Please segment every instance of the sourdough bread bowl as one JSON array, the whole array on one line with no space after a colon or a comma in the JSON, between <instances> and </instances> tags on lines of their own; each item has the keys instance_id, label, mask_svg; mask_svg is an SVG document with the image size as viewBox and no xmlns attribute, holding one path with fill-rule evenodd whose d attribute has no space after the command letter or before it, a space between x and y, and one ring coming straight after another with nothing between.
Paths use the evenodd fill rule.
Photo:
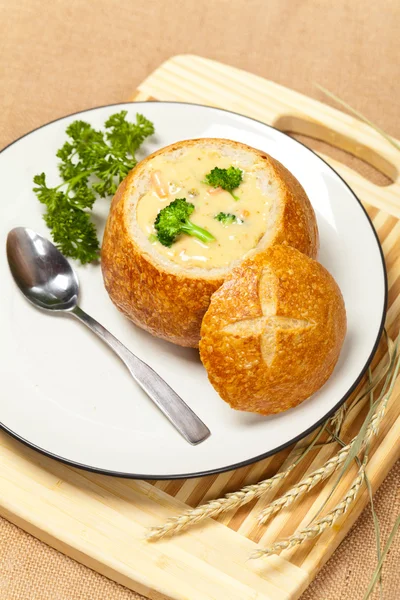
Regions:
<instances>
[{"instance_id":1,"label":"sourdough bread bowl","mask_svg":"<svg viewBox=\"0 0 400 600\"><path fill-rule=\"evenodd\" d=\"M221 397L235 409L267 415L284 411L299 404L319 389L330 376L338 359L346 331L346 314L342 295L334 279L322 265L291 247L277 245L248 259L230 273L224 283L212 297L210 306L204 317L201 330L200 355L212 384Z\"/></svg>"},{"instance_id":2,"label":"sourdough bread bowl","mask_svg":"<svg viewBox=\"0 0 400 600\"><path fill-rule=\"evenodd\" d=\"M101 263L105 285L113 304L137 325L154 335L179 345L197 347L199 342L201 322L210 302L211 295L220 287L225 279L242 260L255 256L276 243L292 246L310 257L316 257L319 243L317 226L314 211L304 190L292 174L276 160L265 153L240 143L222 139L204 139L179 142L159 150L139 163L120 185L113 199L102 244ZM160 211L178 198L184 198L194 206L191 221L209 232L214 241L205 242L189 235L179 235L176 241L168 247L160 243L154 223ZM232 194L219 186L213 186L206 182L206 175L216 167L226 169L233 167L242 171L242 181ZM235 220L228 225L217 219L219 214L227 214Z\"/></svg>"}]
</instances>

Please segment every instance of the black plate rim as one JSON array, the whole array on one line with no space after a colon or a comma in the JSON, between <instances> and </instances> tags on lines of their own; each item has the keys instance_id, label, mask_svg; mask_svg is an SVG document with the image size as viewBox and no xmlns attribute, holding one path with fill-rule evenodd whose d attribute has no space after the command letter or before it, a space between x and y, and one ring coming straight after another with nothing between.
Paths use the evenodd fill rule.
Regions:
<instances>
[{"instance_id":1,"label":"black plate rim","mask_svg":"<svg viewBox=\"0 0 400 600\"><path fill-rule=\"evenodd\" d=\"M70 460L44 449L29 441L10 429L0 421L0 428L13 438L39 453L69 466L90 472L108 476L130 479L147 480L171 480L188 479L218 474L248 466L275 454L296 443L311 433L335 413L356 388L367 370L376 352L384 329L388 298L388 282L386 266L383 251L377 233L367 212L360 200L341 175L314 151L301 142L276 128L257 119L226 109L204 105L200 103L196 103L177 101L155 101L122 102L97 106L64 115L48 122L27 132L0 150L0 155L6 150L24 138L37 131L64 119L100 109L111 107L123 107L127 105L138 106L155 102L158 104L189 105L227 113L244 118L269 128L288 138L303 147L314 155L328 167L343 183L360 206L373 232L380 254L384 279L384 298L382 315L377 337L370 354L359 375L349 389L333 408L314 424L289 441L267 452L234 464L209 470L183 474L155 475L128 473L94 467Z\"/></svg>"}]
</instances>

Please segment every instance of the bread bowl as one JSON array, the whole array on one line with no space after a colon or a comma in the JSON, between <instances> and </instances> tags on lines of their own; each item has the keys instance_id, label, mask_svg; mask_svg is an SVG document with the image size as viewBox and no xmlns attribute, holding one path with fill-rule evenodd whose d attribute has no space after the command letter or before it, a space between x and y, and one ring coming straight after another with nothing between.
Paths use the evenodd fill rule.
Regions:
<instances>
[{"instance_id":1,"label":"bread bowl","mask_svg":"<svg viewBox=\"0 0 400 600\"><path fill-rule=\"evenodd\" d=\"M319 389L330 376L338 359L346 331L346 314L342 295L334 279L322 265L291 247L276 245L248 259L230 273L224 283L212 297L210 305L204 317L201 330L200 355L212 384L221 397L233 408L267 415L280 412L296 406Z\"/></svg>"},{"instance_id":2,"label":"bread bowl","mask_svg":"<svg viewBox=\"0 0 400 600\"><path fill-rule=\"evenodd\" d=\"M202 319L209 305L211 296L221 285L231 270L243 260L277 243L290 245L311 257L315 257L318 249L318 233L314 211L304 190L292 174L276 160L265 153L240 143L221 139L203 139L178 142L156 152L138 164L121 184L113 199L104 234L101 257L102 270L106 288L114 304L136 324L154 335L183 346L198 347ZM207 245L186 235L180 236L176 243L169 248L154 239L154 221L159 211L175 199L186 197L195 207L193 220L210 231L217 240ZM243 182L236 190L239 202L227 192L204 183L206 174L216 166L224 169L233 166L242 170ZM222 211L236 213L235 234L227 233L227 227L215 218Z\"/></svg>"}]
</instances>

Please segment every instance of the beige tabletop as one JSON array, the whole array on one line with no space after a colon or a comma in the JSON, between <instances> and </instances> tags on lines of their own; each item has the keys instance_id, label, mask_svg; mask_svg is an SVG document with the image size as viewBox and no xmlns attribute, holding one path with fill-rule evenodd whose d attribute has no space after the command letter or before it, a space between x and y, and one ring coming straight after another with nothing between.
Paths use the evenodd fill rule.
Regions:
<instances>
[{"instance_id":1,"label":"beige tabletop","mask_svg":"<svg viewBox=\"0 0 400 600\"><path fill-rule=\"evenodd\" d=\"M393 135L400 137L399 99L400 95L399 59L400 51L400 0L390 0L201 0L0 0L0 147L45 122L78 110L128 99L141 81L165 59L176 54L191 53L215 59L260 75L325 101L313 83L318 82L336 93ZM0 518L0 600L134 600L142 597L114 583L48 547ZM349 535L303 596L301 600L361 600L376 559L375 541L371 513L367 507ZM376 495L376 509L381 519L382 537L386 538L400 509L400 466L398 462ZM400 597L400 544L398 540L393 546L384 569L385 600L395 600ZM377 180L380 176L344 157L345 161Z\"/></svg>"}]
</instances>

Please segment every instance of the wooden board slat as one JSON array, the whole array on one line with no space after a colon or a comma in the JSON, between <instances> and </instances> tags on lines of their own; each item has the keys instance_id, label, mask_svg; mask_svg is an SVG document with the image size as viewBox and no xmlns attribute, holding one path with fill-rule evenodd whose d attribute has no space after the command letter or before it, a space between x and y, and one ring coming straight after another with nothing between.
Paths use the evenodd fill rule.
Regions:
<instances>
[{"instance_id":1,"label":"wooden board slat","mask_svg":"<svg viewBox=\"0 0 400 600\"><path fill-rule=\"evenodd\" d=\"M336 452L336 448L326 447L308 457L285 483L254 503L189 530L178 537L152 544L144 540L146 527L159 523L187 508L271 475L290 461L295 449L291 448L257 463L228 473L183 481L140 482L108 477L77 470L40 455L0 432L0 514L70 556L125 585L154 599L193 600L296 600L347 533L369 500L365 489L346 517L317 540L279 556L257 561L247 561L249 554L260 544L268 544L308 523L330 491L332 482L317 487L305 498L261 528L256 524L256 516L260 509L306 473L314 469ZM355 190L367 208L382 243L388 269L389 299L387 326L392 337L398 335L400 308L400 182L400 154L370 128L350 116L276 84L242 71L196 56L178 56L166 62L139 86L135 100L176 100L218 106L250 116L283 129L307 134L334 144L355 154L394 179L394 183L386 187L377 186L342 164L324 156ZM399 381L378 437L372 448L368 474L375 491L400 454L400 386ZM349 440L356 433L363 415L362 409L346 426L346 436ZM355 467L346 474L330 504L334 503L349 485L355 473Z\"/></svg>"}]
</instances>

